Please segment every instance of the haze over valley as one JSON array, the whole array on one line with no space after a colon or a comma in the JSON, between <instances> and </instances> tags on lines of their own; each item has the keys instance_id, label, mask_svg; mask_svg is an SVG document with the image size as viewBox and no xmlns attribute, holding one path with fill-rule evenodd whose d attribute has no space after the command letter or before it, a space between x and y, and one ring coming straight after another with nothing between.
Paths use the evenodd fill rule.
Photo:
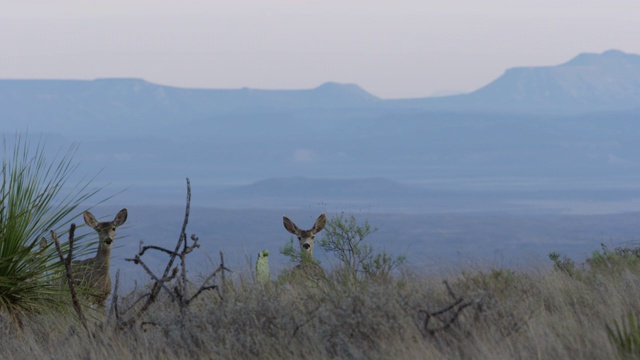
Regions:
<instances>
[{"instance_id":1,"label":"haze over valley","mask_svg":"<svg viewBox=\"0 0 640 360\"><path fill-rule=\"evenodd\" d=\"M437 264L482 259L523 264L544 258L552 250L580 257L599 247L601 242L616 246L640 240L640 81L640 56L612 49L599 54L580 54L560 65L509 69L494 81L470 93L451 96L389 100L374 96L356 84L326 83L311 89L296 90L218 89L189 89L154 84L141 79L53 80L0 80L0 117L6 141L11 144L14 132L26 134L34 144L45 139L48 149L66 148L78 142L79 176L101 172L93 184L106 188L104 194L124 190L95 212L111 214L123 207L129 208L130 220L121 232L127 236L116 250L114 263L127 268L122 259L135 253L139 242L173 244L179 232L185 200L185 178L190 178L193 193L190 232L198 233L205 250L199 262L216 261L218 250L227 252L236 266L263 249L272 251L275 266L282 268L286 260L277 252L290 238L282 226L282 214L310 227L318 213L349 213L380 228L372 237L376 244L394 253L404 253L417 268L428 269Z\"/></svg>"}]
</instances>

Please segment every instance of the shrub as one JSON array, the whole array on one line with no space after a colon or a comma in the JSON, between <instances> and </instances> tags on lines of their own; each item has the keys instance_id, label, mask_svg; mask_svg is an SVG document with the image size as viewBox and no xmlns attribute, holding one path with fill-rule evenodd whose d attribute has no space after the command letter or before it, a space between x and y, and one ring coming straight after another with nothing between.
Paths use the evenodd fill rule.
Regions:
<instances>
[{"instance_id":1,"label":"shrub","mask_svg":"<svg viewBox=\"0 0 640 360\"><path fill-rule=\"evenodd\" d=\"M62 303L67 301L52 274L61 274L61 268L55 248L42 241L43 236L54 230L61 233L72 217L80 204L96 194L97 190L89 190L88 184L69 188L67 194L63 194L63 188L77 167L72 162L72 156L77 148L73 146L60 156L50 160L45 156L45 146L41 143L34 147L17 135L13 151L8 153L6 138L4 142L5 151L2 163L2 184L0 188L0 310L19 323L24 315L62 309Z\"/></svg>"},{"instance_id":2,"label":"shrub","mask_svg":"<svg viewBox=\"0 0 640 360\"><path fill-rule=\"evenodd\" d=\"M618 247L612 250L604 244L601 244L601 250L597 250L593 251L590 257L586 259L584 264L577 265L572 259L554 252L548 255L550 259L554 264L554 269L564 273L574 278L584 280L585 276L604 275L604 276L617 275L624 271L632 271L637 272L640 268L640 248L636 248Z\"/></svg>"},{"instance_id":3,"label":"shrub","mask_svg":"<svg viewBox=\"0 0 640 360\"><path fill-rule=\"evenodd\" d=\"M632 249L620 247L610 250L606 245L601 244L602 251L595 250L592 254L591 258L588 258L586 261L592 271L597 271L607 273L616 272L616 273L624 270L637 269L640 264L639 249L637 248Z\"/></svg>"},{"instance_id":4,"label":"shrub","mask_svg":"<svg viewBox=\"0 0 640 360\"><path fill-rule=\"evenodd\" d=\"M561 272L573 277L575 276L578 270L574 261L566 256L563 256L556 252L553 252L548 255L550 259L554 264L554 269Z\"/></svg>"},{"instance_id":5,"label":"shrub","mask_svg":"<svg viewBox=\"0 0 640 360\"><path fill-rule=\"evenodd\" d=\"M371 244L367 242L367 237L378 230L372 227L366 219L362 225L358 224L354 215L347 216L343 213L339 213L330 219L325 226L325 231L319 245L326 252L333 255L340 262L340 269L348 278L355 279L362 276L372 279L387 279L391 272L401 267L407 261L405 256L394 256L384 251L376 251Z\"/></svg>"}]
</instances>

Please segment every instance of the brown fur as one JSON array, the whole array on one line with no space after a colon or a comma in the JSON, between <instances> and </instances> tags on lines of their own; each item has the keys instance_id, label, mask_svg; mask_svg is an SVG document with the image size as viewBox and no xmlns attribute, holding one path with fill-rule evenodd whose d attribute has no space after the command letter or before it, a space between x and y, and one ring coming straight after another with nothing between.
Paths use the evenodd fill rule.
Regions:
<instances>
[{"instance_id":1,"label":"brown fur","mask_svg":"<svg viewBox=\"0 0 640 360\"><path fill-rule=\"evenodd\" d=\"M85 211L83 215L85 223L92 228L98 233L99 240L98 249L95 256L91 258L83 260L75 261L72 264L76 285L92 290L93 297L92 302L100 306L104 306L105 302L111 291L111 279L109 274L111 245L115 237L116 228L124 224L127 218L127 209L122 209L116 216L113 221L107 222L98 222L94 216L89 211Z\"/></svg>"},{"instance_id":2,"label":"brown fur","mask_svg":"<svg viewBox=\"0 0 640 360\"><path fill-rule=\"evenodd\" d=\"M313 261L313 254L315 235L323 229L326 223L326 214L321 214L317 219L312 228L308 230L302 230L286 217L283 217L283 223L286 230L292 234L296 235L299 241L300 247L300 252L302 256L302 262L294 267L293 271L297 273L303 273L309 276L316 277L324 274L322 268Z\"/></svg>"}]
</instances>

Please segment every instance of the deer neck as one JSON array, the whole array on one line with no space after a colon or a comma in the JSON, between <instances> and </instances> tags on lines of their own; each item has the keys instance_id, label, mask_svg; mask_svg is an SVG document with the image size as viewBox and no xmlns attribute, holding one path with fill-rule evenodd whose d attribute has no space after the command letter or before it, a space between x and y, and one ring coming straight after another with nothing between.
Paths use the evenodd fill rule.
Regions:
<instances>
[{"instance_id":1,"label":"deer neck","mask_svg":"<svg viewBox=\"0 0 640 360\"><path fill-rule=\"evenodd\" d=\"M105 270L108 270L110 265L110 258L111 246L105 243L104 239L100 239L98 249L96 254L94 266L97 268Z\"/></svg>"},{"instance_id":2,"label":"deer neck","mask_svg":"<svg viewBox=\"0 0 640 360\"><path fill-rule=\"evenodd\" d=\"M308 250L302 249L301 256L302 263L303 262L312 262L313 260L313 248L312 248Z\"/></svg>"}]
</instances>

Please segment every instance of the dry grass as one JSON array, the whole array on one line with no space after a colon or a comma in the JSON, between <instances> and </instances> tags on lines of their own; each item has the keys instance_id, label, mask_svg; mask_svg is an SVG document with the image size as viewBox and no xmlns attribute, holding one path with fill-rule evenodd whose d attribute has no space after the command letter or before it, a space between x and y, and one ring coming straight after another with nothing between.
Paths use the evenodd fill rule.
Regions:
<instances>
[{"instance_id":1,"label":"dry grass","mask_svg":"<svg viewBox=\"0 0 640 360\"><path fill-rule=\"evenodd\" d=\"M606 326L630 312L640 312L640 275L634 269L611 273L592 273L579 279L551 270L512 271L504 270L467 271L444 278L440 276L412 276L406 280L381 283L362 282L346 285L335 279L311 286L290 283L257 285L250 281L235 280L226 284L223 301L213 292L204 294L193 303L182 322L178 306L164 298L133 327L119 330L113 325L97 325L94 319L90 336L72 319L39 317L26 320L22 331L16 328L6 319L0 319L0 344L4 359L117 358L160 359L202 358L256 358L267 359L368 358L526 359L537 358L609 359L618 357L618 353L607 337ZM466 306L457 313L455 307L428 321L425 329L426 314L445 309L455 301L458 296Z\"/></svg>"}]
</instances>

